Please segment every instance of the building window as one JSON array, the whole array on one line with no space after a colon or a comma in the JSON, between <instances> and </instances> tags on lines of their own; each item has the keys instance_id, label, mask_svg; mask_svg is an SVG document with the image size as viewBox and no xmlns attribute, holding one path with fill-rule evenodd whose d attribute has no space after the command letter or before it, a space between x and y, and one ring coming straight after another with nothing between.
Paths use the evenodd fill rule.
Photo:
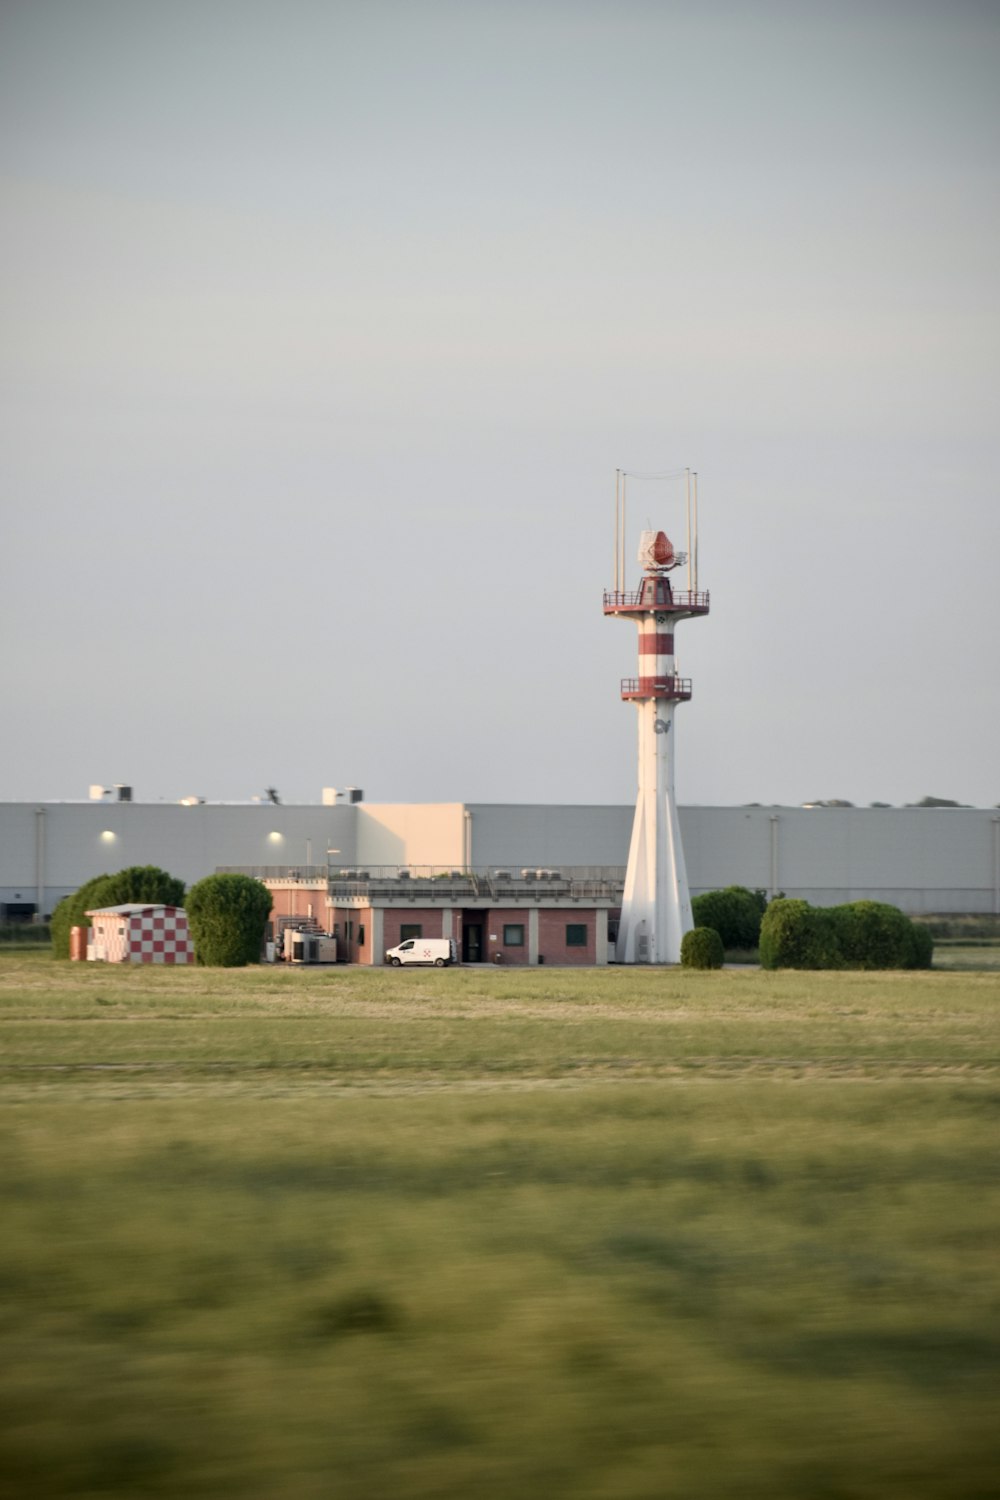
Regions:
<instances>
[{"instance_id":1,"label":"building window","mask_svg":"<svg viewBox=\"0 0 1000 1500\"><path fill-rule=\"evenodd\" d=\"M505 924L503 930L503 944L507 947L524 947L524 924Z\"/></svg>"},{"instance_id":2,"label":"building window","mask_svg":"<svg viewBox=\"0 0 1000 1500\"><path fill-rule=\"evenodd\" d=\"M587 947L587 925L571 923L566 925L566 947Z\"/></svg>"},{"instance_id":3,"label":"building window","mask_svg":"<svg viewBox=\"0 0 1000 1500\"><path fill-rule=\"evenodd\" d=\"M358 941L359 945L364 945L365 939L365 928L364 924L359 924L358 931Z\"/></svg>"},{"instance_id":4,"label":"building window","mask_svg":"<svg viewBox=\"0 0 1000 1500\"><path fill-rule=\"evenodd\" d=\"M400 941L403 942L409 940L422 938L422 924L418 923L411 923L409 924L403 923L400 929Z\"/></svg>"}]
</instances>

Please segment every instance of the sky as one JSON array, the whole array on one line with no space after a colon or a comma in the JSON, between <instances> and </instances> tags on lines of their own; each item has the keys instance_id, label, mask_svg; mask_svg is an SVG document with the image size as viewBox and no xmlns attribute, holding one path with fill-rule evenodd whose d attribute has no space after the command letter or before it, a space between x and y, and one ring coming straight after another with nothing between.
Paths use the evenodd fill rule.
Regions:
<instances>
[{"instance_id":1,"label":"sky","mask_svg":"<svg viewBox=\"0 0 1000 1500\"><path fill-rule=\"evenodd\" d=\"M635 627L602 616L602 591L613 584L616 470L626 470L630 584L640 527L661 527L684 546L686 467L699 473L699 585L711 592L711 615L678 626L677 659L695 694L677 713L676 788L681 803L913 802L928 794L986 807L1000 803L1000 273L1000 8L988 0L714 0L16 0L0 5L0 626L6 667L0 738L0 799L86 798L90 784L130 783L138 800L247 799L275 786L284 801L319 802L323 786L361 786L368 801L630 803L636 794L636 722L618 687L636 668Z\"/></svg>"}]
</instances>

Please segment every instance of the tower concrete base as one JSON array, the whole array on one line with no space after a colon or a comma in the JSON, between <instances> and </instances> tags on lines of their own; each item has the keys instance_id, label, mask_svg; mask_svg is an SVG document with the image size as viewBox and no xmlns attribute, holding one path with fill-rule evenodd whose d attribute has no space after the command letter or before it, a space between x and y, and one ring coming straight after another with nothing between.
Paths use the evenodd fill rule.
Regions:
<instances>
[{"instance_id":1,"label":"tower concrete base","mask_svg":"<svg viewBox=\"0 0 1000 1500\"><path fill-rule=\"evenodd\" d=\"M638 703L639 783L616 951L617 963L679 963L682 937L694 926L674 792L673 720L675 704L655 699Z\"/></svg>"}]
</instances>

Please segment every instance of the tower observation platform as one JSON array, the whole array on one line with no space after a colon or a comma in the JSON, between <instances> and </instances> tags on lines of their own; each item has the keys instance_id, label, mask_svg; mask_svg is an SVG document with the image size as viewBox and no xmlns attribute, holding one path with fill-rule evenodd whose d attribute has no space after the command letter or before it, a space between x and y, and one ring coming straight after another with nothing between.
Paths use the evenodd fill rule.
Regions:
<instances>
[{"instance_id":1,"label":"tower observation platform","mask_svg":"<svg viewBox=\"0 0 1000 1500\"><path fill-rule=\"evenodd\" d=\"M644 613L651 608L668 613L676 619L709 614L710 595L708 591L680 591L672 589L668 576L654 576L645 578L639 588L633 591L605 590L603 605L605 615L635 616Z\"/></svg>"}]
</instances>

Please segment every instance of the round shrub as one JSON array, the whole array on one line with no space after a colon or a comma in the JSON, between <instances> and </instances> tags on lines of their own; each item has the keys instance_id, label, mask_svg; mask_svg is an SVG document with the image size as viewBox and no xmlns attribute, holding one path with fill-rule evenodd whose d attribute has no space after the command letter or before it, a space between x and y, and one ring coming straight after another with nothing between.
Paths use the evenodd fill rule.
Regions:
<instances>
[{"instance_id":1,"label":"round shrub","mask_svg":"<svg viewBox=\"0 0 1000 1500\"><path fill-rule=\"evenodd\" d=\"M183 882L156 866L133 866L113 874L94 877L71 895L60 901L53 912L50 926L53 958L69 960L71 927L87 925L86 911L98 908L136 902L181 907L184 902L185 887Z\"/></svg>"},{"instance_id":2,"label":"round shrub","mask_svg":"<svg viewBox=\"0 0 1000 1500\"><path fill-rule=\"evenodd\" d=\"M930 930L926 925L911 921L912 962L910 966L917 969L931 969L933 961L934 938Z\"/></svg>"},{"instance_id":3,"label":"round shrub","mask_svg":"<svg viewBox=\"0 0 1000 1500\"><path fill-rule=\"evenodd\" d=\"M724 962L724 946L721 936L714 928L706 926L698 926L684 934L681 945L681 966L699 969L721 969Z\"/></svg>"},{"instance_id":4,"label":"round shrub","mask_svg":"<svg viewBox=\"0 0 1000 1500\"><path fill-rule=\"evenodd\" d=\"M834 908L830 910L843 960L848 967L874 970L915 968L913 924L896 906L868 900L862 900Z\"/></svg>"},{"instance_id":5,"label":"round shrub","mask_svg":"<svg viewBox=\"0 0 1000 1500\"><path fill-rule=\"evenodd\" d=\"M842 968L843 964L834 920L826 909L812 907L805 899L779 898L771 902L761 922L759 949L761 967L768 969L789 968L806 969Z\"/></svg>"},{"instance_id":6,"label":"round shrub","mask_svg":"<svg viewBox=\"0 0 1000 1500\"><path fill-rule=\"evenodd\" d=\"M240 874L220 874L207 877L193 885L187 895L186 908L197 963L204 966L239 967L258 962L261 955L266 925L272 906L271 894L260 881Z\"/></svg>"},{"instance_id":7,"label":"round shrub","mask_svg":"<svg viewBox=\"0 0 1000 1500\"><path fill-rule=\"evenodd\" d=\"M697 925L712 928L720 935L725 949L753 950L758 947L762 915L766 905L766 897L740 886L731 886L721 890L708 892L694 898L692 902L693 915Z\"/></svg>"}]
</instances>

